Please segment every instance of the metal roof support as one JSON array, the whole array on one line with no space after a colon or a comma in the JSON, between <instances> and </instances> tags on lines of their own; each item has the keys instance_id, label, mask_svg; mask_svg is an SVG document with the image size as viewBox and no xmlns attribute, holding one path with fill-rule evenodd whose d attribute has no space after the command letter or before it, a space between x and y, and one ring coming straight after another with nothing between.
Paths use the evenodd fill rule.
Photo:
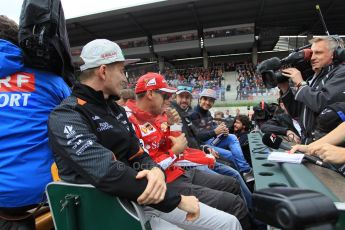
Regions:
<instances>
[{"instance_id":1,"label":"metal roof support","mask_svg":"<svg viewBox=\"0 0 345 230\"><path fill-rule=\"evenodd\" d=\"M191 3L188 3L188 7L191 11L194 18L195 23L197 28L198 33L199 45L200 49L200 53L203 57L204 60L205 58L208 59L207 51L205 46L204 43L203 25L201 23L199 19L198 13L193 2L189 2ZM204 61L204 69L205 67L205 60ZM207 63L209 61L207 60L206 60ZM207 67L207 64L206 65Z\"/></svg>"},{"instance_id":2,"label":"metal roof support","mask_svg":"<svg viewBox=\"0 0 345 230\"><path fill-rule=\"evenodd\" d=\"M323 15L325 19L326 23L327 26L327 18L325 18L330 10L335 4L336 0L332 0L328 5L324 11L322 8ZM320 23L321 23L319 18L316 19L318 20L315 20L314 24L310 27L311 28L307 30L309 31L311 31Z\"/></svg>"},{"instance_id":3,"label":"metal roof support","mask_svg":"<svg viewBox=\"0 0 345 230\"><path fill-rule=\"evenodd\" d=\"M258 12L255 19L255 23L256 25L259 21L264 10L265 0L261 0L260 3L259 11Z\"/></svg>"},{"instance_id":4,"label":"metal roof support","mask_svg":"<svg viewBox=\"0 0 345 230\"><path fill-rule=\"evenodd\" d=\"M132 13L126 13L126 15L127 15L129 19L131 19L134 24L144 33L144 35L149 37L150 35L151 37L151 33L141 25Z\"/></svg>"},{"instance_id":5,"label":"metal roof support","mask_svg":"<svg viewBox=\"0 0 345 230\"><path fill-rule=\"evenodd\" d=\"M196 22L196 26L198 30L198 31L203 29L203 27L201 23L200 22L199 17L197 11L195 7L195 5L192 1L191 3L188 3L188 7L192 12L192 14L194 18L195 24Z\"/></svg>"},{"instance_id":6,"label":"metal roof support","mask_svg":"<svg viewBox=\"0 0 345 230\"><path fill-rule=\"evenodd\" d=\"M97 34L91 31L84 26L77 22L73 23L73 24L75 27L76 28L78 27L82 29L86 32L88 33L86 34L93 36L91 37L95 37L94 38L99 36L99 34Z\"/></svg>"}]
</instances>

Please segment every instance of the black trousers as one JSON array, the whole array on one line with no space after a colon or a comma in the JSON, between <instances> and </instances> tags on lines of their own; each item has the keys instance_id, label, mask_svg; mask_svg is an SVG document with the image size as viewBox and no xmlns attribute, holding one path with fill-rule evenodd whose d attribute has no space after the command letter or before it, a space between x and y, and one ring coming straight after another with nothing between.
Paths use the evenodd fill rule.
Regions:
<instances>
[{"instance_id":1,"label":"black trousers","mask_svg":"<svg viewBox=\"0 0 345 230\"><path fill-rule=\"evenodd\" d=\"M241 224L243 229L251 229L250 219L247 207L240 196L240 186L234 178L227 176L216 174L209 174L205 172L194 169L187 171L180 177L174 181L168 184L168 189L171 188L183 195L193 195L197 197L199 201L210 206L218 209L233 215L237 217Z\"/></svg>"},{"instance_id":2,"label":"black trousers","mask_svg":"<svg viewBox=\"0 0 345 230\"><path fill-rule=\"evenodd\" d=\"M0 229L3 230L35 230L35 220L33 216L23 220L17 221L10 221L0 218Z\"/></svg>"},{"instance_id":3,"label":"black trousers","mask_svg":"<svg viewBox=\"0 0 345 230\"><path fill-rule=\"evenodd\" d=\"M25 216L27 213L26 211L36 207L38 205L30 205L28 206L12 208L1 208L0 206L0 230L35 230L35 219L33 215L30 215L29 217L22 220L10 220L6 219L9 218L13 219Z\"/></svg>"}]
</instances>

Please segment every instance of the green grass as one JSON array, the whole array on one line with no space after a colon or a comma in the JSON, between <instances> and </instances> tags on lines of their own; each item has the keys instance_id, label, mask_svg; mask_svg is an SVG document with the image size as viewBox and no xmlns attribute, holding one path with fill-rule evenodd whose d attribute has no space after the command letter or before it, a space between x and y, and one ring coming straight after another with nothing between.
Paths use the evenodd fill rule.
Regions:
<instances>
[{"instance_id":1,"label":"green grass","mask_svg":"<svg viewBox=\"0 0 345 230\"><path fill-rule=\"evenodd\" d=\"M261 101L238 101L230 103L228 102L216 102L214 106L215 107L234 107L251 106L256 106ZM266 103L269 103L276 102L276 101L272 99L273 100L267 100L267 101L265 100Z\"/></svg>"},{"instance_id":2,"label":"green grass","mask_svg":"<svg viewBox=\"0 0 345 230\"><path fill-rule=\"evenodd\" d=\"M216 101L216 103L212 106L215 107L245 107L250 106L252 107L257 105L262 101L260 100L254 100L248 101L241 100L237 101L233 101L231 102L225 101ZM269 103L267 104L274 102L276 103L276 100L272 98L272 99L265 100L265 103ZM197 100L193 100L192 104L193 104L194 107L197 103Z\"/></svg>"},{"instance_id":3,"label":"green grass","mask_svg":"<svg viewBox=\"0 0 345 230\"><path fill-rule=\"evenodd\" d=\"M252 102L246 101L240 101L242 102L229 103L223 102L215 103L214 107L231 107L246 106L253 106L258 104L258 102L256 102L250 101Z\"/></svg>"}]
</instances>

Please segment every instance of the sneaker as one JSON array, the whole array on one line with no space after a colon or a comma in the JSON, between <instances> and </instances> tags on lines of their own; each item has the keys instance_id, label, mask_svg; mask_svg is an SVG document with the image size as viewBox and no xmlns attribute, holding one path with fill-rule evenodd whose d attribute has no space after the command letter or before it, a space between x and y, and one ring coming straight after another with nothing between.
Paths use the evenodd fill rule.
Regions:
<instances>
[{"instance_id":1,"label":"sneaker","mask_svg":"<svg viewBox=\"0 0 345 230\"><path fill-rule=\"evenodd\" d=\"M248 183L253 181L255 180L254 178L253 171L252 168L249 172L245 173L243 173L243 177L246 183Z\"/></svg>"}]
</instances>

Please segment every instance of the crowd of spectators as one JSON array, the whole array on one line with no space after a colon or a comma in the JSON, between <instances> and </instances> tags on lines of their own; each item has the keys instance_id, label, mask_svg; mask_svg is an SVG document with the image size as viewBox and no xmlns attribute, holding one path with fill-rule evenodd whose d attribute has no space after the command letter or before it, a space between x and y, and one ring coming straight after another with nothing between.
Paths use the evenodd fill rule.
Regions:
<instances>
[{"instance_id":1,"label":"crowd of spectators","mask_svg":"<svg viewBox=\"0 0 345 230\"><path fill-rule=\"evenodd\" d=\"M237 77L236 80L236 92L237 90L236 100L248 100L256 96L264 96L270 93L275 94L276 91L272 92L267 89L264 85L260 74L256 73L254 65L248 62L242 63L238 63L229 61L231 62L213 63L212 67L206 69L202 67L190 65L186 65L173 67L173 66L167 64L162 73L169 85L175 87L179 85L192 85L196 93L197 93L204 88L211 88L218 91L227 88L224 81L224 72L236 72ZM158 65L150 65L131 68L127 72L129 85L127 86L130 88L134 88L139 76L140 76L148 72L159 72ZM228 87L227 91L231 91L231 87Z\"/></svg>"},{"instance_id":2,"label":"crowd of spectators","mask_svg":"<svg viewBox=\"0 0 345 230\"><path fill-rule=\"evenodd\" d=\"M195 91L199 91L205 88L212 88L218 91L222 86L224 67L222 66L216 66L205 69L203 67L187 66L181 66L176 68L172 68L168 65L161 74L165 77L169 85L175 87L179 85L188 85L193 86ZM129 69L127 73L128 81L128 88L134 88L137 81L139 77L145 73L150 72L158 72L158 65L150 65L142 67Z\"/></svg>"},{"instance_id":3,"label":"crowd of spectators","mask_svg":"<svg viewBox=\"0 0 345 230\"><path fill-rule=\"evenodd\" d=\"M237 93L236 100L247 100L249 96L262 95L266 92L266 88L264 85L261 77L260 74L256 73L252 63L247 64L249 63L245 64L240 64L236 65L236 71L238 74L237 80L239 83L236 89Z\"/></svg>"},{"instance_id":4,"label":"crowd of spectators","mask_svg":"<svg viewBox=\"0 0 345 230\"><path fill-rule=\"evenodd\" d=\"M211 88L217 91L227 88L224 82L224 72L236 72L237 74L236 82L238 82L236 89L237 93L236 100L248 100L256 96L264 96L271 92L264 85L260 74L255 72L255 68L252 63L246 62L241 64L234 62L224 62L222 63L215 63L210 67L206 69L198 66L188 65L172 67L172 65L167 65L161 74L165 77L169 85L175 87L179 85L191 85L194 89L194 93L198 93L204 88ZM150 65L146 66L141 66L138 68L132 68L127 71L129 85L129 88L134 88L139 76L140 76L148 72L159 72L159 69L157 65ZM232 88L228 87L228 91Z\"/></svg>"},{"instance_id":5,"label":"crowd of spectators","mask_svg":"<svg viewBox=\"0 0 345 230\"><path fill-rule=\"evenodd\" d=\"M216 86L220 87L221 85L223 73L223 68L221 67L214 67L205 69L202 67L191 67L187 68L182 68L174 70L169 69L168 68L164 74L167 80L171 85L176 86L182 84L189 84L193 86L195 87L193 88L201 88L206 85L212 86Z\"/></svg>"},{"instance_id":6,"label":"crowd of spectators","mask_svg":"<svg viewBox=\"0 0 345 230\"><path fill-rule=\"evenodd\" d=\"M134 67L127 69L126 74L126 76L128 80L128 84L127 88L134 88L139 77L143 75L148 72L159 72L159 69L157 65L145 65L147 66Z\"/></svg>"}]
</instances>

